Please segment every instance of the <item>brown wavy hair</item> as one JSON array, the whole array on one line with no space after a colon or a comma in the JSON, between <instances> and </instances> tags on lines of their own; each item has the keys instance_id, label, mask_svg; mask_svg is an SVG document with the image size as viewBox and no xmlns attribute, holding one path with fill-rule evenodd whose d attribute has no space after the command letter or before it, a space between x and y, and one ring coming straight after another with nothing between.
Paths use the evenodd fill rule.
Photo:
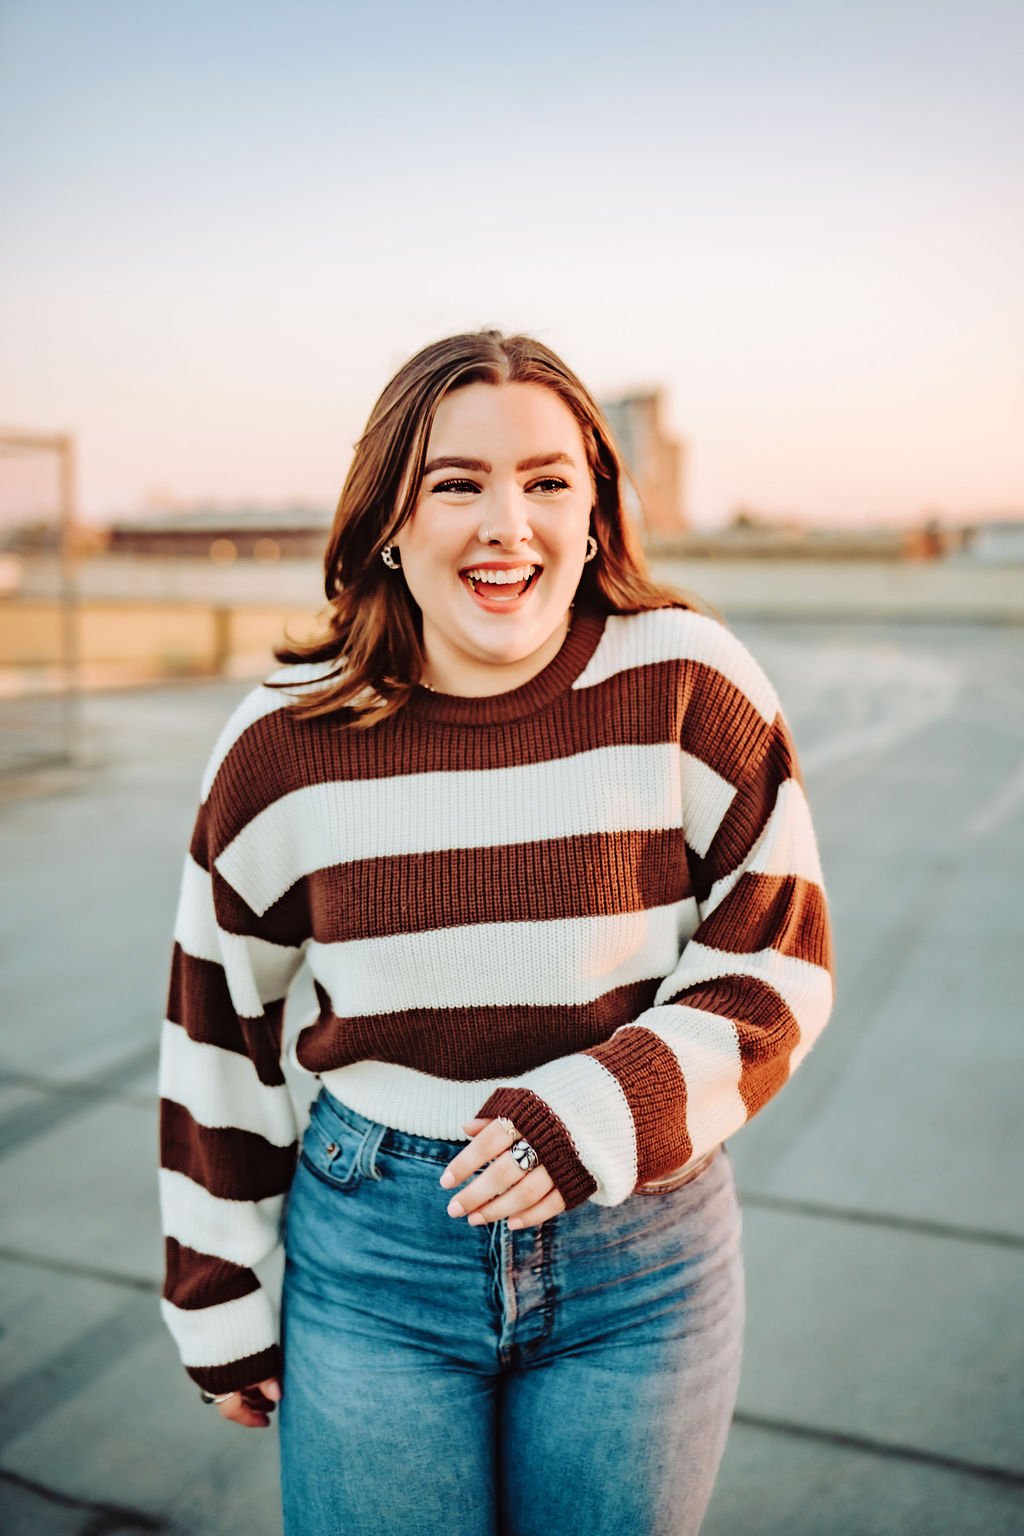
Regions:
<instances>
[{"instance_id":1,"label":"brown wavy hair","mask_svg":"<svg viewBox=\"0 0 1024 1536\"><path fill-rule=\"evenodd\" d=\"M397 370L375 403L348 470L325 551L326 634L273 648L281 664L339 662L287 706L301 718L337 713L342 724L368 728L401 709L420 680L424 667L421 612L401 575L385 566L380 552L408 520L417 502L432 422L441 399L468 384L535 383L553 390L573 413L582 433L595 494L590 527L598 543L598 554L584 566L575 600L613 615L670 607L713 611L703 599L651 579L640 539L622 502L621 485L628 474L601 409L583 384L558 356L541 341L523 334L505 335L493 328L453 335L426 345ZM264 684L285 689L295 684L286 681Z\"/></svg>"}]
</instances>

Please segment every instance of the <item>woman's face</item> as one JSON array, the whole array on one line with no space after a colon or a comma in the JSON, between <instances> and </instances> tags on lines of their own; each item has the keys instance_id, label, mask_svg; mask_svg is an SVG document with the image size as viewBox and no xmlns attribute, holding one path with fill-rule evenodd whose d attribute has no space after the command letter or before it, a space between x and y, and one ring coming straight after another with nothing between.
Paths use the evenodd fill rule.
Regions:
<instances>
[{"instance_id":1,"label":"woman's face","mask_svg":"<svg viewBox=\"0 0 1024 1536\"><path fill-rule=\"evenodd\" d=\"M568 632L569 613L586 556L590 514L595 497L581 432L571 411L554 391L533 383L484 384L477 382L458 389L439 402L428 441L425 470L412 513L395 538L406 583L423 616L424 681L445 692L483 695L521 686L553 659ZM472 581L466 574L486 569L526 573L535 566L529 585Z\"/></svg>"}]
</instances>

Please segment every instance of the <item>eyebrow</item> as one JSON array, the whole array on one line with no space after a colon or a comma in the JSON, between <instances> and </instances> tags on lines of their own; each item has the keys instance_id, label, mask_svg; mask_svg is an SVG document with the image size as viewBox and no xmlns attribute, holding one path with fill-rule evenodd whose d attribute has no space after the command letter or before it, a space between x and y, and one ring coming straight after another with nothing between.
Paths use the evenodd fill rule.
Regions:
<instances>
[{"instance_id":1,"label":"eyebrow","mask_svg":"<svg viewBox=\"0 0 1024 1536\"><path fill-rule=\"evenodd\" d=\"M460 468L490 474L493 468L488 462L480 459L456 456L447 456L434 459L424 466L423 477L441 468L450 467ZM516 466L518 472L560 463L566 464L575 469L577 466L571 456L563 452L537 454L520 461Z\"/></svg>"}]
</instances>

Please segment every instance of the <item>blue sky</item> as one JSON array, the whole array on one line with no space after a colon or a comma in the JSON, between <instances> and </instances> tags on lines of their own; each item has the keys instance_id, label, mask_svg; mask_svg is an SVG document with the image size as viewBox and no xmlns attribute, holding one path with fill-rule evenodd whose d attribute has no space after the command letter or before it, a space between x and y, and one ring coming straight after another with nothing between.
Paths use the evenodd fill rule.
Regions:
<instances>
[{"instance_id":1,"label":"blue sky","mask_svg":"<svg viewBox=\"0 0 1024 1536\"><path fill-rule=\"evenodd\" d=\"M1017 3L760 4L476 5L0 3L0 423L78 432L81 501L87 516L126 512L159 495L334 502L370 405L394 368L428 339L489 323L542 335L599 394L650 382L666 386L669 424L688 444L687 503L695 523L714 525L742 502L773 514L851 521L1024 507L1024 302L1018 274L1024 252L1024 105L1017 78L1024 51L1024 7Z\"/></svg>"}]
</instances>

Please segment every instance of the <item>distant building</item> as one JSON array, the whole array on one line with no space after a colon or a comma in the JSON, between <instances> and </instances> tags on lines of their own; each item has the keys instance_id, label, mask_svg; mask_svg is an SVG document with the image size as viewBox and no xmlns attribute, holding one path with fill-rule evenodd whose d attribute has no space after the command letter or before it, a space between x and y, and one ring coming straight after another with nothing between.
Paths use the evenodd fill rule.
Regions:
<instances>
[{"instance_id":1,"label":"distant building","mask_svg":"<svg viewBox=\"0 0 1024 1536\"><path fill-rule=\"evenodd\" d=\"M305 508L229 510L201 508L197 510L139 516L110 524L107 552L112 554L171 555L177 557L208 558L225 563L239 557L270 561L281 558L322 558L334 514Z\"/></svg>"},{"instance_id":2,"label":"distant building","mask_svg":"<svg viewBox=\"0 0 1024 1536\"><path fill-rule=\"evenodd\" d=\"M681 442L668 434L663 425L664 391L658 387L647 391L633 392L599 402L639 493L639 502L628 480L623 485L623 500L627 510L644 534L650 536L679 534L689 527L684 494L685 449Z\"/></svg>"},{"instance_id":3,"label":"distant building","mask_svg":"<svg viewBox=\"0 0 1024 1536\"><path fill-rule=\"evenodd\" d=\"M887 527L811 526L762 519L743 513L723 528L689 531L680 536L659 536L647 540L648 553L697 560L731 561L799 560L848 562L888 560L925 561L945 558L958 546L957 532L912 525Z\"/></svg>"},{"instance_id":4,"label":"distant building","mask_svg":"<svg viewBox=\"0 0 1024 1536\"><path fill-rule=\"evenodd\" d=\"M972 561L985 564L1024 564L1024 513L1015 518L980 520L965 530L965 555Z\"/></svg>"}]
</instances>

